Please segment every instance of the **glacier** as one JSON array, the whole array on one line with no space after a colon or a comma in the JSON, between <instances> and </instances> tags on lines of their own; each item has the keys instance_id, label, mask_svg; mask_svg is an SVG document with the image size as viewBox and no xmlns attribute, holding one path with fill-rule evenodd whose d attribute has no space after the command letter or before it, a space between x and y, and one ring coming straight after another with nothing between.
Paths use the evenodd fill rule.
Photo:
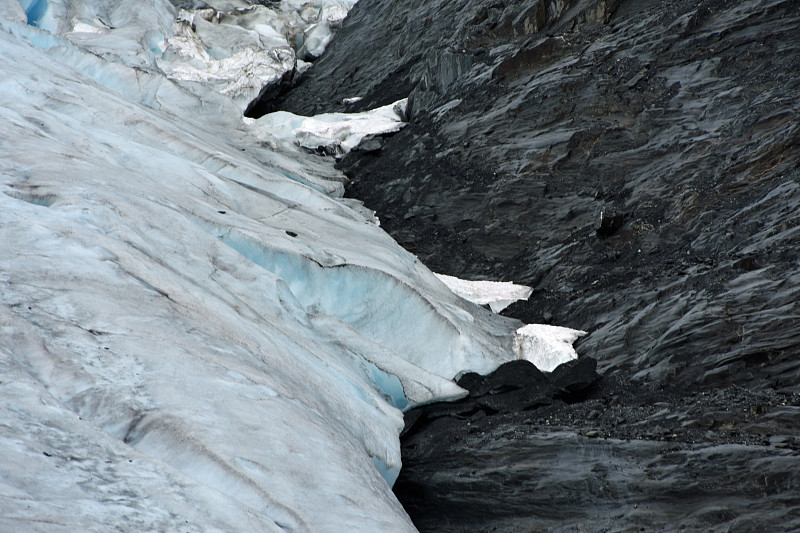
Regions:
<instances>
[{"instance_id":1,"label":"glacier","mask_svg":"<svg viewBox=\"0 0 800 533\"><path fill-rule=\"evenodd\" d=\"M344 179L330 159L306 153L300 147L265 136L270 119L244 120L241 113L248 99L297 60L297 51L335 26L343 2L310 4L324 29L294 24L309 4L284 0L274 9L237 2L214 2L215 15L188 13L159 0L118 3L110 0L0 0L0 121L0 419L0 531L411 531L415 529L390 489L401 467L398 436L403 424L402 411L415 405L465 396L452 378L467 371L485 373L522 354L514 335L523 325L460 298L413 256L393 242L364 210L342 197ZM234 73L234 62L218 63L242 54L271 59L263 77ZM230 35L211 25L237 26Z\"/></svg>"}]
</instances>

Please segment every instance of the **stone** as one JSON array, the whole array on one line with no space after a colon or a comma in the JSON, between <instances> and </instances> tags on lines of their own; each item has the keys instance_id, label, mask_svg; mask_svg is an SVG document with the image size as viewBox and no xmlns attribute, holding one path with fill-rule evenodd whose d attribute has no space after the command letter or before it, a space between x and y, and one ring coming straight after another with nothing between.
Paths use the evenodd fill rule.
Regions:
<instances>
[{"instance_id":1,"label":"stone","mask_svg":"<svg viewBox=\"0 0 800 533\"><path fill-rule=\"evenodd\" d=\"M350 153L338 163L351 180L346 192L376 211L386 231L435 271L464 278L513 280L534 288L534 298L510 305L503 313L528 322L542 321L589 332L577 344L577 367L554 371L538 396L519 387L512 372L507 388L470 375L471 396L458 406L429 406L403 438L404 467L395 490L420 531L637 530L800 530L795 501L800 477L796 424L788 414L797 408L800 389L800 337L795 310L800 299L800 132L795 95L800 94L800 13L794 0L721 1L510 0L500 3L477 0L359 0L331 47L299 84L274 105L301 114L338 110L342 97L363 96L352 110L368 109L413 94L412 122L375 153ZM535 22L524 11L543 5L547 16Z\"/></svg>"}]
</instances>

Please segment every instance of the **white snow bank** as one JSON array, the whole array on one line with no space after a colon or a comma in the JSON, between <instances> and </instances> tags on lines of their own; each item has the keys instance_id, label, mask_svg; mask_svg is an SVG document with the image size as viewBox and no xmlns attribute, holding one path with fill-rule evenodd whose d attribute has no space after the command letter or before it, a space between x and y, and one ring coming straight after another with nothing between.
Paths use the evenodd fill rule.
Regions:
<instances>
[{"instance_id":1,"label":"white snow bank","mask_svg":"<svg viewBox=\"0 0 800 533\"><path fill-rule=\"evenodd\" d=\"M586 334L586 332L558 326L538 324L529 324L516 331L514 343L514 351L518 358L530 361L543 372L550 372L563 363L576 359L578 356L572 345L577 339Z\"/></svg>"},{"instance_id":2,"label":"white snow bank","mask_svg":"<svg viewBox=\"0 0 800 533\"><path fill-rule=\"evenodd\" d=\"M510 282L504 282L477 280L475 281L459 279L459 278L442 274L435 275L453 292L463 298L479 305L488 305L493 312L498 313L516 301L528 299L532 292L532 288Z\"/></svg>"},{"instance_id":3,"label":"white snow bank","mask_svg":"<svg viewBox=\"0 0 800 533\"><path fill-rule=\"evenodd\" d=\"M282 111L265 115L254 122L254 128L260 137L266 139L273 139L286 143L292 143L309 150L339 155L349 152L367 137L397 132L406 125L404 121L407 103L407 98L372 110L358 113L329 113L309 117L305 117Z\"/></svg>"},{"instance_id":4,"label":"white snow bank","mask_svg":"<svg viewBox=\"0 0 800 533\"><path fill-rule=\"evenodd\" d=\"M518 329L515 334L513 347L516 358L530 361L542 371L550 372L563 363L576 359L578 355L572 345L580 337L586 334L586 332L558 326L535 324L529 324ZM449 289L459 296L478 305L488 305L493 312L498 313L515 301L529 299L533 288L508 282L462 280L456 277L440 274L435 274Z\"/></svg>"}]
</instances>

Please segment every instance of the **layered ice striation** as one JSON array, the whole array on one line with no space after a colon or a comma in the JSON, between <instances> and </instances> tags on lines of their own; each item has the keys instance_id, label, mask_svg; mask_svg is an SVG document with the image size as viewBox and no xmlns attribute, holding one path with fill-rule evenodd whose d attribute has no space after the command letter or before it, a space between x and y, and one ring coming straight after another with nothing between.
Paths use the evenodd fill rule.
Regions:
<instances>
[{"instance_id":1,"label":"layered ice striation","mask_svg":"<svg viewBox=\"0 0 800 533\"><path fill-rule=\"evenodd\" d=\"M514 356L512 339L520 324L460 299L368 218L339 201L343 178L326 158L305 155L259 137L260 126L243 122L239 103L211 80L172 80L159 63L175 35L177 11L166 1L50 1L34 26L31 5L3 2L0 14L0 210L0 531L413 531L413 526L389 489L401 467L398 437L405 408L465 394L451 379L464 370L486 373Z\"/></svg>"}]
</instances>

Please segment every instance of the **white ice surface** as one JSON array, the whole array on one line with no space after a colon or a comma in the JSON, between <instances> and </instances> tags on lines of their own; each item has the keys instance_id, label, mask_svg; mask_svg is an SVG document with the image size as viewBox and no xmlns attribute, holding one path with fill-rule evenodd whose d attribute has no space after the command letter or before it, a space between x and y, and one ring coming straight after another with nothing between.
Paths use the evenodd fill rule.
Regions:
<instances>
[{"instance_id":1,"label":"white ice surface","mask_svg":"<svg viewBox=\"0 0 800 533\"><path fill-rule=\"evenodd\" d=\"M435 275L456 294L478 305L488 305L493 312L498 313L516 301L528 299L533 291L530 287L507 282L476 280L465 280L455 277L442 274Z\"/></svg>"},{"instance_id":2,"label":"white ice surface","mask_svg":"<svg viewBox=\"0 0 800 533\"><path fill-rule=\"evenodd\" d=\"M321 56L333 38L333 29L341 27L350 7L343 5L330 4L321 7L317 18L317 22L305 30L304 35L304 43L298 52L301 57L306 58L317 58Z\"/></svg>"},{"instance_id":3,"label":"white ice surface","mask_svg":"<svg viewBox=\"0 0 800 533\"><path fill-rule=\"evenodd\" d=\"M227 96L243 111L264 87L296 69L299 73L310 65L296 58L300 49L302 58L321 55L347 12L356 2L349 0L325 0L298 3L286 0L265 6L239 1L208 2L211 7L194 11L177 10L167 1L113 2L106 0L21 0L28 21L101 57L130 66L145 69L156 67L187 90L203 95L209 87ZM194 92L193 84L202 83L202 89ZM3 4L17 3L12 0L3 0Z\"/></svg>"},{"instance_id":4,"label":"white ice surface","mask_svg":"<svg viewBox=\"0 0 800 533\"><path fill-rule=\"evenodd\" d=\"M157 58L158 65L172 79L185 82L201 82L230 97L243 109L256 97L264 86L272 83L294 70L299 73L311 66L304 61L320 57L333 37L335 29L340 27L350 8L355 4L355 0L325 0L296 2L284 0L267 6L234 1L210 2L211 7L194 11L181 11L170 35L151 48Z\"/></svg>"},{"instance_id":5,"label":"white ice surface","mask_svg":"<svg viewBox=\"0 0 800 533\"><path fill-rule=\"evenodd\" d=\"M292 143L303 148L314 151L323 150L327 153L337 155L347 153L368 137L396 132L406 125L404 121L407 99L403 99L391 104L360 113L330 113L307 117L297 115L283 111L267 114L252 123L259 137L285 143Z\"/></svg>"}]
</instances>

